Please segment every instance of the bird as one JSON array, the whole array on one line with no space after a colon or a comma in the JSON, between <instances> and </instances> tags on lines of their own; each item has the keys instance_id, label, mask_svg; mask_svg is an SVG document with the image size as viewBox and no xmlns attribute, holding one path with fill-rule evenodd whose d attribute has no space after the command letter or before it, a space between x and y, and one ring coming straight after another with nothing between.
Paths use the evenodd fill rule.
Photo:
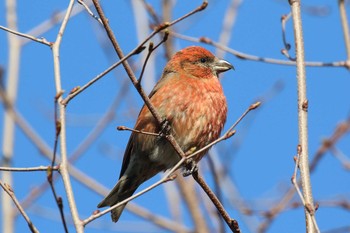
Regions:
<instances>
[{"instance_id":1,"label":"bird","mask_svg":"<svg viewBox=\"0 0 350 233\"><path fill-rule=\"evenodd\" d=\"M219 74L234 68L228 61L216 57L208 50L199 46L189 46L175 53L165 66L161 77L149 95L150 101L160 116L166 120L170 127L170 132L184 152L199 150L218 138L224 126L227 115L227 103L219 78ZM133 131L129 139L124 155L118 182L106 197L98 204L98 208L114 205L133 195L136 190L140 185L160 172L170 169L176 165L181 159L175 150L165 137L139 133ZM144 104L139 114L134 129L145 132L158 133L162 130L162 126L158 123L149 110ZM124 204L111 210L112 221L117 222L127 204ZM206 154L209 147L195 156L192 160L196 163Z\"/></svg>"}]
</instances>

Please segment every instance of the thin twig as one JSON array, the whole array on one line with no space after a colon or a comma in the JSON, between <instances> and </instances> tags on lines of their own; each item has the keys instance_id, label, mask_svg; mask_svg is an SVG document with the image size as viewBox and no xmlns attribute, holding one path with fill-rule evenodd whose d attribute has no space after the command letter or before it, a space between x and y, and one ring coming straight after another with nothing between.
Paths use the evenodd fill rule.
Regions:
<instances>
[{"instance_id":1,"label":"thin twig","mask_svg":"<svg viewBox=\"0 0 350 233\"><path fill-rule=\"evenodd\" d=\"M51 167L54 167L56 160L57 147L60 134L61 130L61 123L58 119L58 115L57 111L58 105L58 100L63 93L64 92L60 92L59 94L55 96L54 105L54 111L55 129L55 139L54 143L53 154L51 163ZM52 174L51 177L52 179Z\"/></svg>"},{"instance_id":2,"label":"thin twig","mask_svg":"<svg viewBox=\"0 0 350 233\"><path fill-rule=\"evenodd\" d=\"M315 228L316 232L320 233L315 217L315 210L313 206L309 205L306 202L301 191L299 187L299 183L296 178L297 176L297 172L299 167L300 157L302 153L301 145L298 145L297 150L297 156L295 156L295 167L293 175L291 179L291 181L295 188L303 205L305 210L309 212L310 215Z\"/></svg>"},{"instance_id":3,"label":"thin twig","mask_svg":"<svg viewBox=\"0 0 350 233\"><path fill-rule=\"evenodd\" d=\"M28 224L29 228L30 228L31 232L35 233L39 233L39 232L30 219L18 201L12 189L8 184L4 183L4 185L0 180L0 185L4 190L10 197L13 201L17 208L24 218ZM8 212L7 214L9 214Z\"/></svg>"},{"instance_id":4,"label":"thin twig","mask_svg":"<svg viewBox=\"0 0 350 233\"><path fill-rule=\"evenodd\" d=\"M46 40L46 39L42 37L43 38L37 38L33 36L23 33L21 33L19 32L8 28L0 25L0 29L4 30L15 35L31 40L48 46L51 47L53 43Z\"/></svg>"},{"instance_id":5,"label":"thin twig","mask_svg":"<svg viewBox=\"0 0 350 233\"><path fill-rule=\"evenodd\" d=\"M295 188L301 200L303 205L305 206L305 202L301 191L300 190L296 177L297 177L297 175L299 164L301 152L301 147L302 146L298 145L297 154L294 159L295 161L295 166L292 178L291 177L291 181Z\"/></svg>"},{"instance_id":6,"label":"thin twig","mask_svg":"<svg viewBox=\"0 0 350 233\"><path fill-rule=\"evenodd\" d=\"M244 223L247 228L247 232L257 232L256 229L258 218L253 215L253 211L250 206L250 205L241 195L237 186L231 176L232 171L230 172L228 171L229 167L227 165L232 163L227 163L227 156L223 160L219 159L217 148L209 150L209 156L206 157L211 159L214 163L217 173L220 185L221 191L227 195L228 199L226 199L226 203L239 212L241 217L240 224ZM226 232L225 222L217 211L214 212L218 213L224 228L224 232ZM219 152L224 155L224 152ZM239 140L237 137L235 141Z\"/></svg>"},{"instance_id":7,"label":"thin twig","mask_svg":"<svg viewBox=\"0 0 350 233\"><path fill-rule=\"evenodd\" d=\"M275 59L273 58L267 58L254 55L245 53L239 51L220 44L214 41L207 37L201 37L199 38L187 36L182 34L171 31L169 35L185 40L200 43L202 43L214 46L236 56L237 58L245 60L249 60L259 62L263 62L273 64L295 66L296 62L295 61ZM307 66L316 67L347 67L347 61L324 62L312 61L305 62L306 67Z\"/></svg>"},{"instance_id":8,"label":"thin twig","mask_svg":"<svg viewBox=\"0 0 350 233\"><path fill-rule=\"evenodd\" d=\"M194 180L188 180L192 183L186 182L186 181L184 177L180 175L180 171L179 170L176 174L179 176L176 180L177 187L179 194L189 213L190 218L192 219L193 225L193 232L210 233L208 223L204 216L205 212L203 210L200 205L201 201L198 197L195 188L194 184ZM174 200L168 200L171 202Z\"/></svg>"},{"instance_id":9,"label":"thin twig","mask_svg":"<svg viewBox=\"0 0 350 233\"><path fill-rule=\"evenodd\" d=\"M291 48L291 47L290 43L287 42L286 35L286 22L291 18L292 14L290 13L286 15L284 15L281 17L282 35L282 42L283 40L284 47L281 51L282 54L291 61L295 62L297 60L294 58L290 56L289 52Z\"/></svg>"},{"instance_id":10,"label":"thin twig","mask_svg":"<svg viewBox=\"0 0 350 233\"><path fill-rule=\"evenodd\" d=\"M212 158L209 153L209 156L206 157L208 162L208 165L210 170L210 174L212 174L214 182L213 181L214 188L214 192L220 202L222 202L223 198L222 197L222 191L220 188L220 181L217 169L216 170L214 162ZM218 232L223 233L225 232L225 224L223 220L220 216L220 214L219 212L215 212L216 216L217 215L219 223L218 224Z\"/></svg>"},{"instance_id":11,"label":"thin twig","mask_svg":"<svg viewBox=\"0 0 350 233\"><path fill-rule=\"evenodd\" d=\"M61 100L61 104L66 106L71 100L86 89L97 81L103 77L115 68L121 64L126 60L132 56L142 51L143 49L143 47L141 47L142 50L134 51L136 50L134 50L117 62L113 64L108 68L92 79L83 86L78 88L73 89L65 99Z\"/></svg>"},{"instance_id":12,"label":"thin twig","mask_svg":"<svg viewBox=\"0 0 350 233\"><path fill-rule=\"evenodd\" d=\"M84 1L85 0L77 0L77 2L83 6L90 16L96 20L102 25L102 23L101 19L92 12L89 7Z\"/></svg>"},{"instance_id":13,"label":"thin twig","mask_svg":"<svg viewBox=\"0 0 350 233\"><path fill-rule=\"evenodd\" d=\"M23 168L15 167L0 167L0 171L4 171L19 172L24 172L41 171L47 171L49 169L58 171L59 170L59 166L49 167L51 166L39 166L37 167L27 167Z\"/></svg>"},{"instance_id":14,"label":"thin twig","mask_svg":"<svg viewBox=\"0 0 350 233\"><path fill-rule=\"evenodd\" d=\"M284 50L285 48L288 52L291 48L291 47L290 43L287 42L286 35L286 25L287 21L291 18L291 13L290 13L286 15L283 15L281 18L282 34L282 39L284 46Z\"/></svg>"},{"instance_id":15,"label":"thin twig","mask_svg":"<svg viewBox=\"0 0 350 233\"><path fill-rule=\"evenodd\" d=\"M147 135L154 136L158 136L159 138L160 134L160 133L147 132L145 131L133 129L125 126L119 126L118 125L117 130L122 131L130 131L136 133Z\"/></svg>"},{"instance_id":16,"label":"thin twig","mask_svg":"<svg viewBox=\"0 0 350 233\"><path fill-rule=\"evenodd\" d=\"M141 83L143 75L149 59L152 53L153 52L162 44L168 39L169 32L167 31L165 31L163 38L155 47L152 42L151 44L150 42L147 55L142 67L140 75L138 81L138 83Z\"/></svg>"},{"instance_id":17,"label":"thin twig","mask_svg":"<svg viewBox=\"0 0 350 233\"><path fill-rule=\"evenodd\" d=\"M173 174L186 160L185 156L179 160L179 161L173 168L169 170L163 178L146 188L128 198L124 199L123 201L119 202L112 206L100 212L93 215L92 215L84 220L82 222L84 226L95 219L110 212L112 210L120 206L125 204L130 201L140 196L149 191L162 184L171 180L175 179L177 177L173 177Z\"/></svg>"},{"instance_id":18,"label":"thin twig","mask_svg":"<svg viewBox=\"0 0 350 233\"><path fill-rule=\"evenodd\" d=\"M191 16L192 15L197 13L203 10L208 6L208 2L207 0L203 0L201 5L192 11L175 20L168 24L168 26L171 26L178 23L179 22Z\"/></svg>"},{"instance_id":19,"label":"thin twig","mask_svg":"<svg viewBox=\"0 0 350 233\"><path fill-rule=\"evenodd\" d=\"M241 232L239 228L238 222L230 217L223 206L219 200L215 195L210 188L205 182L203 178L199 175L198 171L195 171L192 175L193 177L196 181L202 188L207 194L210 199L217 209L231 230L235 233L239 233Z\"/></svg>"},{"instance_id":20,"label":"thin twig","mask_svg":"<svg viewBox=\"0 0 350 233\"><path fill-rule=\"evenodd\" d=\"M52 158L51 165L47 171L47 180L49 184L59 211L61 219L65 232L68 233L68 229L64 214L62 198L58 196L56 190L54 186L53 177L53 170L50 168L55 166L56 161L56 157L58 142L61 130L61 124L59 120L58 121L57 106L57 102L63 93L64 92L61 92L55 96L54 105L54 109L55 129L55 137L53 152Z\"/></svg>"}]
</instances>

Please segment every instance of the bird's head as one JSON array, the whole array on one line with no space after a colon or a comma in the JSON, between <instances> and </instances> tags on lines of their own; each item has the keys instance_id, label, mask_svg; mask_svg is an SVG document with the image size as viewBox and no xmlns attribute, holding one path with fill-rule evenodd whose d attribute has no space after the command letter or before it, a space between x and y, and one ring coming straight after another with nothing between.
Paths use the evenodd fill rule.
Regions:
<instances>
[{"instance_id":1,"label":"bird's head","mask_svg":"<svg viewBox=\"0 0 350 233\"><path fill-rule=\"evenodd\" d=\"M192 76L199 78L210 78L215 77L217 78L219 73L227 71L235 68L229 62L220 59L216 57L210 52L202 47L196 46L192 46L181 50L175 54L169 62L167 66L169 69L175 68L176 71L183 71Z\"/></svg>"}]
</instances>

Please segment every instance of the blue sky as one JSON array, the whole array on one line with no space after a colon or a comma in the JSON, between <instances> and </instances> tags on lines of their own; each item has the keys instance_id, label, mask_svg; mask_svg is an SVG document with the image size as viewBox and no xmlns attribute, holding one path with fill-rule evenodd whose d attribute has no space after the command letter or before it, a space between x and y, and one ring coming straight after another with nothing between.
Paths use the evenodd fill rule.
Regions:
<instances>
[{"instance_id":1,"label":"blue sky","mask_svg":"<svg viewBox=\"0 0 350 233\"><path fill-rule=\"evenodd\" d=\"M293 158L298 142L296 67L240 59L227 52L223 57L235 66L235 70L222 75L221 80L227 99L229 111L225 129L229 128L248 106L260 98L267 98L259 109L249 114L237 128L237 133L233 138L221 143L211 150L212 159L227 165L228 175L235 185L241 198L257 213L267 210L277 202L288 188L294 168ZM112 189L118 177L123 153L130 133L117 131L115 126L122 125L132 127L143 102L130 83L122 67L118 67L70 102L67 108L67 147L69 155L73 153L97 124L121 91L126 92L115 110L114 118L75 163L76 167L106 187ZM54 136L54 123L53 119L55 88L54 84L52 54L50 48L41 44L31 42L24 45L21 53L18 92L16 108L47 145L53 148ZM70 19L61 47L61 61L62 85L67 94L73 87L83 85L118 60L101 27L85 11ZM324 139L332 135L337 124L349 117L350 84L349 71L338 67L307 67L307 94L309 101L309 155L311 160ZM287 1L270 0L266 1L242 1L237 13L236 21L232 29L228 46L241 52L267 58L286 59L279 51L283 48L280 18L291 11ZM302 12L306 60L329 62L346 60L346 54L337 1L303 1ZM331 153L327 152L311 176L314 198L321 203L316 215L321 232L344 226L348 226L349 211L331 205L334 201L349 200L349 173ZM175 32L198 38L204 35L218 42L222 29L223 20L229 1L210 1L207 9L173 26ZM101 1L116 36L125 53L137 46L140 40L135 29L135 15L130 1ZM27 32L67 7L68 3L60 1L37 1L33 2L17 1L18 31ZM49 189L26 210L40 232L64 232L59 221L59 214ZM86 232L101 232L100 226L104 231L129 232L167 232L126 211L118 224L112 224L108 215L87 226ZM13 167L48 165L48 161L18 127L16 127ZM164 184L132 202L171 219L165 192L174 191L174 184ZM305 232L303 208L297 208L281 213L269 228L268 232ZM86 218L95 210L102 197L72 178L73 189L81 218ZM243 232L253 232L263 218L259 214L245 217L235 209L231 200L235 200L228 184L222 181L221 189L225 195L223 203L232 217L238 220ZM13 173L15 194L21 201L35 187L45 183L45 172ZM148 67L148 72L154 71L153 75L146 76L143 80L148 91L160 76L165 63L164 49L160 48L155 54L155 64ZM173 19L178 18L196 7L201 1L176 1L172 9ZM8 50L7 33L0 30L0 65L6 70L8 63ZM345 135L335 146L349 156L350 149L349 135ZM287 41L293 45L290 53L294 57L293 30L292 21L287 21ZM207 160L202 159L200 166L209 184L213 184ZM59 26L53 26L50 30L38 36L53 42ZM28 227L21 216L16 221L16 232L29 232ZM174 51L196 43L174 38ZM58 181L56 185L58 193L64 198L65 212L70 217L62 182ZM136 74L140 74L141 56L131 59ZM6 25L4 1L0 5L0 25ZM3 105L0 109L1 145L3 140ZM159 1L148 1L158 13L161 8ZM193 224L188 215L184 214L185 223L188 228ZM214 53L217 48L200 44ZM158 176L141 187L145 187L160 178ZM156 35L151 41L160 40ZM299 198L295 196L293 200L298 202ZM82 7L76 3L75 8Z\"/></svg>"}]
</instances>

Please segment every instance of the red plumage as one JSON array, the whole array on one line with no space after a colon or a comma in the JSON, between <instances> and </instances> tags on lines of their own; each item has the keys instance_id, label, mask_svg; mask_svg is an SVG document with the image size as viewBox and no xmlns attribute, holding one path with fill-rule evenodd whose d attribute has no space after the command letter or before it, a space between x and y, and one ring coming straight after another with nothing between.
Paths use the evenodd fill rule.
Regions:
<instances>
[{"instance_id":1,"label":"red plumage","mask_svg":"<svg viewBox=\"0 0 350 233\"><path fill-rule=\"evenodd\" d=\"M177 52L167 64L159 81L150 94L150 100L160 115L170 123L172 134L184 152L195 149L200 149L219 137L221 131L226 120L227 108L226 100L217 75L234 67L225 60L220 60L204 48L196 46L191 46ZM138 186L158 173L171 168L181 159L166 138L136 133L132 133L125 152L119 180L113 189L97 207L111 206L129 197L134 193ZM143 106L135 125L135 129L149 132L158 133L160 129L155 119L146 106ZM117 222L125 206L124 205L112 210L112 221ZM207 151L203 151L194 158L197 163Z\"/></svg>"}]
</instances>

